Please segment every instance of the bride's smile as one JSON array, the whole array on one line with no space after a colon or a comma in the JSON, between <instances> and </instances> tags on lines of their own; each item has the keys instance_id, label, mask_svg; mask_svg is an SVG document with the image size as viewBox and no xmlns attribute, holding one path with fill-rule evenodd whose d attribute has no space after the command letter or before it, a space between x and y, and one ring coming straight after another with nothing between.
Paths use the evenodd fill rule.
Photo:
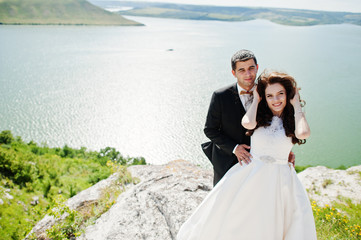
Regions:
<instances>
[{"instance_id":1,"label":"bride's smile","mask_svg":"<svg viewBox=\"0 0 361 240\"><path fill-rule=\"evenodd\" d=\"M272 112L274 114L272 115L280 116L282 112L286 105L287 98L286 97L286 91L284 87L280 84L278 83L273 83L275 84L271 84L266 87L265 92L266 99L268 106Z\"/></svg>"}]
</instances>

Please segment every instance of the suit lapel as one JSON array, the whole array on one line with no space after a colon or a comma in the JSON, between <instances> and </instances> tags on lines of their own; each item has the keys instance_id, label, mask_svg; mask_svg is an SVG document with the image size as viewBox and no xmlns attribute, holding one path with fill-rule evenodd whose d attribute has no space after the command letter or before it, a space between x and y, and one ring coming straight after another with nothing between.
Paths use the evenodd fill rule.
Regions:
<instances>
[{"instance_id":1,"label":"suit lapel","mask_svg":"<svg viewBox=\"0 0 361 240\"><path fill-rule=\"evenodd\" d=\"M242 119L243 116L246 112L240 99L237 88L237 83L232 86L232 92L234 96L235 100L235 105L237 114L239 114L238 118L241 119Z\"/></svg>"}]
</instances>

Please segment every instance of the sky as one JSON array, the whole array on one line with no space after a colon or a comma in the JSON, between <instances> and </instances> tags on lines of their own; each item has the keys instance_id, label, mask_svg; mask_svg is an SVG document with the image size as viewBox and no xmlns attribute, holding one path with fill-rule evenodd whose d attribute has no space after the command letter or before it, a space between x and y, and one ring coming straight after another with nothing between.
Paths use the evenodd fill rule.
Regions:
<instances>
[{"instance_id":1,"label":"sky","mask_svg":"<svg viewBox=\"0 0 361 240\"><path fill-rule=\"evenodd\" d=\"M305 9L318 10L329 11L333 11L356 12L361 13L361 0L140 0L138 1L157 2L182 3L183 4L206 5L231 6L259 7L269 7L282 8Z\"/></svg>"}]
</instances>

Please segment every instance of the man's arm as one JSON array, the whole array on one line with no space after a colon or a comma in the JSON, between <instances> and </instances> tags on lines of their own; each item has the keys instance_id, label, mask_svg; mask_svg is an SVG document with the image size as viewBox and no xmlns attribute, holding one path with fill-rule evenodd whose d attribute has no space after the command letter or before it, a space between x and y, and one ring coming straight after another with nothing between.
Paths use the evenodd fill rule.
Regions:
<instances>
[{"instance_id":1,"label":"man's arm","mask_svg":"<svg viewBox=\"0 0 361 240\"><path fill-rule=\"evenodd\" d=\"M227 136L221 133L222 108L220 102L219 96L217 93L213 93L211 101L208 112L204 130L205 135L220 148L225 151L231 155L234 149L237 144L238 143L234 141Z\"/></svg>"}]
</instances>

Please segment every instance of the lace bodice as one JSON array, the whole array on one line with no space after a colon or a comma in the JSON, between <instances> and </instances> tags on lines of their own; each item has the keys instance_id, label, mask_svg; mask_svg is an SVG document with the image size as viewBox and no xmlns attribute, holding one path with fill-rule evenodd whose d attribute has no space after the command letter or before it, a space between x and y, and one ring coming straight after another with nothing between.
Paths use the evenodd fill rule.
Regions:
<instances>
[{"instance_id":1,"label":"lace bodice","mask_svg":"<svg viewBox=\"0 0 361 240\"><path fill-rule=\"evenodd\" d=\"M261 127L255 130L251 138L251 153L253 157L257 157L266 162L272 162L276 160L288 162L288 157L291 150L293 146L292 141L290 137L286 137L282 121L279 117L275 116L272 119L271 125L266 127Z\"/></svg>"}]
</instances>

